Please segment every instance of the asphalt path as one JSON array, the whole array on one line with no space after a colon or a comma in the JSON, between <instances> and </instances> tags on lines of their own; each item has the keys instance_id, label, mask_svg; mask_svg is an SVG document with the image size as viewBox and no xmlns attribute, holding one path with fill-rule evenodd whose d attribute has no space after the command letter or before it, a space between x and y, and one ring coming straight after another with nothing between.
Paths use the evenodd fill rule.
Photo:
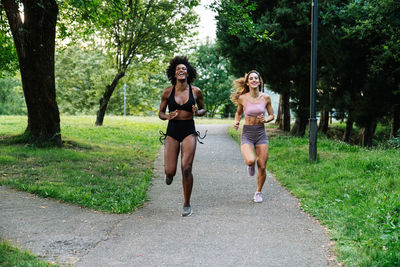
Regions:
<instances>
[{"instance_id":1,"label":"asphalt path","mask_svg":"<svg viewBox=\"0 0 400 267\"><path fill-rule=\"evenodd\" d=\"M149 200L143 207L129 215L119 215L96 212L48 199L43 199L30 194L0 187L0 238L53 262L78 266L333 266L338 266L332 248L332 244L323 227L313 218L299 208L299 202L269 174L263 190L264 203L255 203L251 200L256 189L256 178L248 175L238 146L227 133L227 125L198 125L197 129L203 133L207 128L208 132L203 144L198 144L193 168L194 184L191 202L194 213L189 217L181 217L183 198L181 175L178 171L172 184L168 186L164 184L162 148L155 163L155 174L149 194Z\"/></svg>"}]
</instances>

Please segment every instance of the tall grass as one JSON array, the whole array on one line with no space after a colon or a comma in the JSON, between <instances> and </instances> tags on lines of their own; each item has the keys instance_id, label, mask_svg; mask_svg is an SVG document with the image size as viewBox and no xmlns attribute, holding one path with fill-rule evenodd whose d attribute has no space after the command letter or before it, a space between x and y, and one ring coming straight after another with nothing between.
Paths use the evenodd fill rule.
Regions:
<instances>
[{"instance_id":1,"label":"tall grass","mask_svg":"<svg viewBox=\"0 0 400 267\"><path fill-rule=\"evenodd\" d=\"M267 167L279 181L300 199L302 209L313 215L329 228L331 238L336 241L336 247L340 261L344 262L346 266L400 266L400 150L365 149L320 137L318 143L318 162L313 164L308 163L308 139L285 136L276 136L270 139L270 153ZM231 134L237 141L240 133L230 130Z\"/></svg>"}]
</instances>

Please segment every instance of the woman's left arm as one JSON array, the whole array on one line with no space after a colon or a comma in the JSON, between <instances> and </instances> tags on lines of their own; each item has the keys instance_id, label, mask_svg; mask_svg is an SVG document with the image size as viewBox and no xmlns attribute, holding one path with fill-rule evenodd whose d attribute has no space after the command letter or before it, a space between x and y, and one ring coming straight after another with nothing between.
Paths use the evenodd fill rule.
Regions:
<instances>
[{"instance_id":1,"label":"woman's left arm","mask_svg":"<svg viewBox=\"0 0 400 267\"><path fill-rule=\"evenodd\" d=\"M271 100L270 96L266 95L265 95L266 111L267 109L268 116L265 120L264 123L267 123L273 120L274 120L274 116Z\"/></svg>"},{"instance_id":2,"label":"woman's left arm","mask_svg":"<svg viewBox=\"0 0 400 267\"><path fill-rule=\"evenodd\" d=\"M193 90L196 96L196 98L197 108L194 104L192 107L193 114L196 116L203 116L206 112L205 108L204 107L203 97L202 93L200 89L196 87L193 87Z\"/></svg>"}]
</instances>

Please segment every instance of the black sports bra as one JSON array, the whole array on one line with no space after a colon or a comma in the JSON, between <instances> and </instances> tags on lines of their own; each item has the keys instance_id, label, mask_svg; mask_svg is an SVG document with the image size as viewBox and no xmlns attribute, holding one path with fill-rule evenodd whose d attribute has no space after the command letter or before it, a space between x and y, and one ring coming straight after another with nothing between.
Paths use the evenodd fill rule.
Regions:
<instances>
[{"instance_id":1,"label":"black sports bra","mask_svg":"<svg viewBox=\"0 0 400 267\"><path fill-rule=\"evenodd\" d=\"M168 99L168 108L169 112L171 112L177 110L184 110L190 112L192 112L192 106L195 105L195 102L193 94L191 85L189 85L189 98L187 102L182 105L179 105L175 100L175 86L174 86L170 95Z\"/></svg>"}]
</instances>

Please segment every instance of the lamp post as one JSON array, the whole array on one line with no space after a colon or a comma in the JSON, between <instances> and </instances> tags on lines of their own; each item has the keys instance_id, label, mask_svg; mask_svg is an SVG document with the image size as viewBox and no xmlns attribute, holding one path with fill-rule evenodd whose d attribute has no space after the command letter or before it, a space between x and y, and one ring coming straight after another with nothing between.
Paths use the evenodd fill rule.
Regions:
<instances>
[{"instance_id":1,"label":"lamp post","mask_svg":"<svg viewBox=\"0 0 400 267\"><path fill-rule=\"evenodd\" d=\"M124 87L123 86L124 90L124 116L126 116L126 85L127 87L126 82L125 80Z\"/></svg>"},{"instance_id":2,"label":"lamp post","mask_svg":"<svg viewBox=\"0 0 400 267\"><path fill-rule=\"evenodd\" d=\"M310 85L310 108L309 131L309 162L315 162L317 157L317 123L315 106L316 104L316 85L317 63L317 43L318 21L318 0L312 0L312 9L311 32L311 62Z\"/></svg>"}]
</instances>

